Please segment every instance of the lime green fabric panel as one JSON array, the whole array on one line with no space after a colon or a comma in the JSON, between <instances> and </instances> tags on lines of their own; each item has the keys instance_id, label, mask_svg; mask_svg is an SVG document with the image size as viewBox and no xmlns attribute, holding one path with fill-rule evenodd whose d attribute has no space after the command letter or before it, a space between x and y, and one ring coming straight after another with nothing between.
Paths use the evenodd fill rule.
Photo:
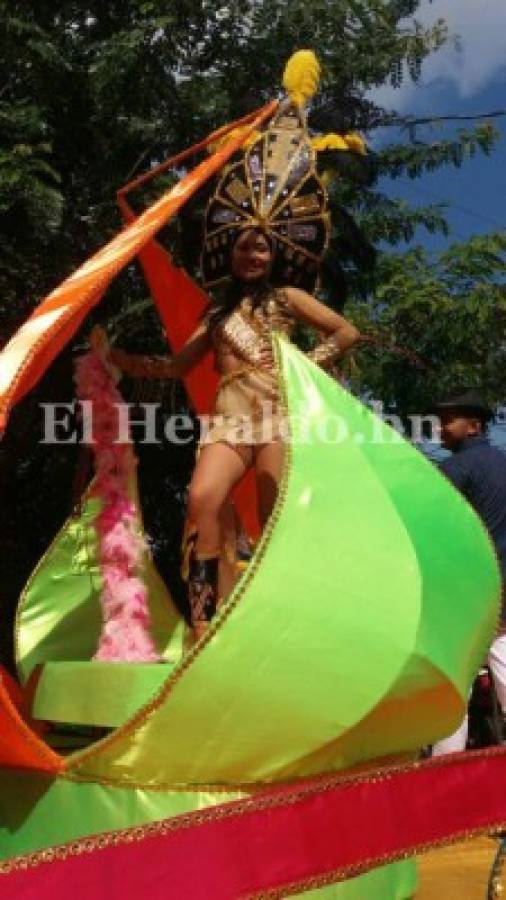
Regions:
<instances>
[{"instance_id":1,"label":"lime green fabric panel","mask_svg":"<svg viewBox=\"0 0 506 900\"><path fill-rule=\"evenodd\" d=\"M117 727L125 722L159 690L170 672L168 664L135 664L95 661L91 664L87 662L56 662L43 664L32 706L32 714L34 718L46 721L108 727Z\"/></svg>"},{"instance_id":2,"label":"lime green fabric panel","mask_svg":"<svg viewBox=\"0 0 506 900\"><path fill-rule=\"evenodd\" d=\"M305 757L289 764L277 773L278 780L295 778L302 767L308 776L345 769L350 766L350 758L356 764L375 770L387 762L410 763L415 760L422 745L430 742L448 729L448 718L453 715L457 725L463 715L462 700L458 691L439 671L425 660L412 656L386 696L368 715L339 737L319 747ZM398 726L401 722L409 723L404 730Z\"/></svg>"},{"instance_id":3,"label":"lime green fabric panel","mask_svg":"<svg viewBox=\"0 0 506 900\"><path fill-rule=\"evenodd\" d=\"M295 445L281 516L272 534L261 546L237 592L241 599L218 633L184 672L167 701L142 726L97 757L90 771L125 772L122 754L149 783L267 780L278 770L346 731L381 700L405 663L406 646L397 640L388 654L383 651L392 623L381 614L392 595L405 598L396 610L397 624L409 647L414 644L418 628L420 593L416 557L394 509L373 472L367 466L358 482L355 502L345 522L340 511L343 488L335 446L313 440L327 405L305 364L291 376L292 405L308 418L311 441ZM375 678L353 678L354 691L339 690L339 685L347 684L356 666L357 634L365 641L361 651L375 669ZM378 536L375 544L364 557L368 526L363 521L364 503L370 506L369 528ZM392 573L390 550L392 542L407 562ZM168 732L179 736L162 757L157 750ZM307 411L307 391L315 395Z\"/></svg>"},{"instance_id":4,"label":"lime green fabric panel","mask_svg":"<svg viewBox=\"0 0 506 900\"><path fill-rule=\"evenodd\" d=\"M434 465L388 426L384 424L357 400L336 385L336 390L346 397L345 409L340 402L335 410L350 439L336 446L336 464L353 478L354 458L362 456L361 465L370 467L380 477L382 486L396 510L411 543L420 577L424 614L420 619L417 649L443 670L459 688L462 695L467 696L470 669L475 672L483 659L484 635L491 636L497 624L499 613L500 578L489 536L473 510L451 483L437 472ZM403 565L402 552L393 553L392 544L388 551L392 564ZM370 506L363 506L363 517L372 515ZM354 493L353 483L347 487L350 494ZM345 498L347 515L350 499Z\"/></svg>"},{"instance_id":5,"label":"lime green fabric panel","mask_svg":"<svg viewBox=\"0 0 506 900\"><path fill-rule=\"evenodd\" d=\"M236 791L195 791L191 792L165 791L146 791L139 789L126 789L102 784L74 782L61 777L51 780L41 775L2 769L0 773L0 859L6 859L102 832L117 830L160 820L198 809L204 809L225 802L242 798L245 793Z\"/></svg>"},{"instance_id":6,"label":"lime green fabric panel","mask_svg":"<svg viewBox=\"0 0 506 900\"><path fill-rule=\"evenodd\" d=\"M47 661L64 660L90 660L96 652L101 626L100 596L102 583L98 558L98 541L94 521L100 510L100 501L87 492L83 498L81 511L66 522L30 578L21 596L16 620L16 654L20 679L25 682L36 665ZM186 626L175 606L168 590L155 568L150 553L145 551L141 575L147 585L153 636L158 650L173 666L182 658ZM128 492L136 505L139 531L143 530L139 509L136 478L132 476Z\"/></svg>"},{"instance_id":7,"label":"lime green fabric panel","mask_svg":"<svg viewBox=\"0 0 506 900\"><path fill-rule=\"evenodd\" d=\"M217 630L194 657L183 662L151 708L88 753L74 755L69 764L88 774L152 784L240 783L276 780L282 773L302 777L314 770L305 763L323 748L341 739L347 753L340 753L338 767L349 767L366 753L370 759L386 751L381 733L382 715L398 692L405 696L404 717L390 723L391 749L397 752L425 742L429 736L420 726L416 700L421 696L439 698L441 730L452 727L460 693L461 711L477 658L490 639L497 610L498 573L495 559L480 523L442 476L403 440L392 446L392 432L356 400L284 341L279 344L289 410L304 439L293 444L276 510L250 565L220 615ZM346 428L346 438L338 443L326 440L323 427ZM452 548L443 567L441 549L451 532ZM409 673L409 687L398 688L403 673ZM449 589L457 583L460 593L457 605ZM416 657L416 678L412 679L412 658ZM331 756L327 764L334 771L337 759Z\"/></svg>"},{"instance_id":8,"label":"lime green fabric panel","mask_svg":"<svg viewBox=\"0 0 506 900\"><path fill-rule=\"evenodd\" d=\"M369 443L364 446L364 453L372 464L381 464L382 479L411 538L423 579L423 598L424 614L421 618L417 643L418 652L432 660L458 688L464 701L468 700L469 674L476 672L483 660L484 647L495 630L499 614L500 576L489 536L475 512L446 478L435 475L434 465L416 450L403 442L384 445Z\"/></svg>"},{"instance_id":9,"label":"lime green fabric panel","mask_svg":"<svg viewBox=\"0 0 506 900\"><path fill-rule=\"evenodd\" d=\"M100 508L97 498L85 497L80 514L67 521L30 578L21 596L16 621L16 656L20 678L24 682L38 663L48 660L90 659L96 651L101 623L100 601L101 579L97 558L97 538L93 522Z\"/></svg>"}]
</instances>

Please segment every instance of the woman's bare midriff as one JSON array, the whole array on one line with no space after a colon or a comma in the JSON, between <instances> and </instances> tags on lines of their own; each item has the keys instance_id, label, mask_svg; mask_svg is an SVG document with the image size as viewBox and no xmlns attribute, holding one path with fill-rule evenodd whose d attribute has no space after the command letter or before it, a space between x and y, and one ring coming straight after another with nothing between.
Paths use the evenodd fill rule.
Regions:
<instances>
[{"instance_id":1,"label":"woman's bare midriff","mask_svg":"<svg viewBox=\"0 0 506 900\"><path fill-rule=\"evenodd\" d=\"M250 367L245 361L231 351L222 352L217 354L216 363L216 369L219 375L223 377L236 371L243 370ZM272 372L272 360L270 365L266 364L264 368L266 372Z\"/></svg>"}]
</instances>

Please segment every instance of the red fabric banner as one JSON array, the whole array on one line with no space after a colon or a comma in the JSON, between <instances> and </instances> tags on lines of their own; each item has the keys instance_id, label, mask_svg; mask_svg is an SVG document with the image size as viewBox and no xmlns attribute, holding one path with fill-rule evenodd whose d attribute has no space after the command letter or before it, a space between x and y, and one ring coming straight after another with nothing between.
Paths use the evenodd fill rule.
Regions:
<instances>
[{"instance_id":1,"label":"red fabric banner","mask_svg":"<svg viewBox=\"0 0 506 900\"><path fill-rule=\"evenodd\" d=\"M378 865L506 825L506 750L501 749L459 754L405 767L393 767L353 776L327 778L266 793L252 800L227 804L161 822L93 838L0 865L0 893L3 900L63 900L71 889L73 900L137 900L146 896L153 900L190 897L194 900L228 900L247 897L284 897L297 890L308 889L352 877Z\"/></svg>"}]
</instances>

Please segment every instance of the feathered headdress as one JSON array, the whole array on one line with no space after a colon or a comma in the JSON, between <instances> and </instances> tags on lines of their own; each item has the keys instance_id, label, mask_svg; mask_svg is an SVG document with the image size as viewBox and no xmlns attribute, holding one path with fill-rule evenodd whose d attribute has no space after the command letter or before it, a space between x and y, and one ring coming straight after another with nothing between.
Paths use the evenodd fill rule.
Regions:
<instances>
[{"instance_id":1,"label":"feathered headdress","mask_svg":"<svg viewBox=\"0 0 506 900\"><path fill-rule=\"evenodd\" d=\"M251 135L239 158L225 170L209 203L205 219L205 235L201 261L203 281L207 288L225 283L230 277L230 253L239 231L249 228L261 228L275 246L275 260L271 276L274 283L289 284L313 291L317 282L321 257L328 243L330 226L327 194L324 184L317 171L317 150L351 150L362 154L366 148L358 135L327 135L312 141L307 129L306 107L318 88L321 66L312 50L299 50L288 60L283 77L283 85L287 93L266 129Z\"/></svg>"}]
</instances>

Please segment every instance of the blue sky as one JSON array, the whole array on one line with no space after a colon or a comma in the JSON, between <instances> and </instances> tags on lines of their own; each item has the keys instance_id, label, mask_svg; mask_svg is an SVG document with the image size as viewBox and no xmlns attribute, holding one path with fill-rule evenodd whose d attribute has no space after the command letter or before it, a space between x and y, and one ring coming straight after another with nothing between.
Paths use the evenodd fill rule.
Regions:
<instances>
[{"instance_id":1,"label":"blue sky","mask_svg":"<svg viewBox=\"0 0 506 900\"><path fill-rule=\"evenodd\" d=\"M481 113L506 108L506 0L423 0L415 17L426 26L441 17L447 21L450 37L446 46L425 61L420 82L414 84L407 77L399 90L385 86L370 93L380 105L404 115L420 116ZM492 120L502 136L493 153L488 157L481 153L463 164L461 169L446 166L413 181L408 178L384 182L381 187L390 197L399 197L415 205L447 201L449 207L447 216L451 229L449 237L431 237L421 228L415 240L431 249L441 249L451 242L489 231L506 230L506 116ZM416 139L428 141L450 138L457 127L472 128L473 122L417 129ZM384 129L381 134L370 135L373 144L395 136L394 129Z\"/></svg>"}]
</instances>

